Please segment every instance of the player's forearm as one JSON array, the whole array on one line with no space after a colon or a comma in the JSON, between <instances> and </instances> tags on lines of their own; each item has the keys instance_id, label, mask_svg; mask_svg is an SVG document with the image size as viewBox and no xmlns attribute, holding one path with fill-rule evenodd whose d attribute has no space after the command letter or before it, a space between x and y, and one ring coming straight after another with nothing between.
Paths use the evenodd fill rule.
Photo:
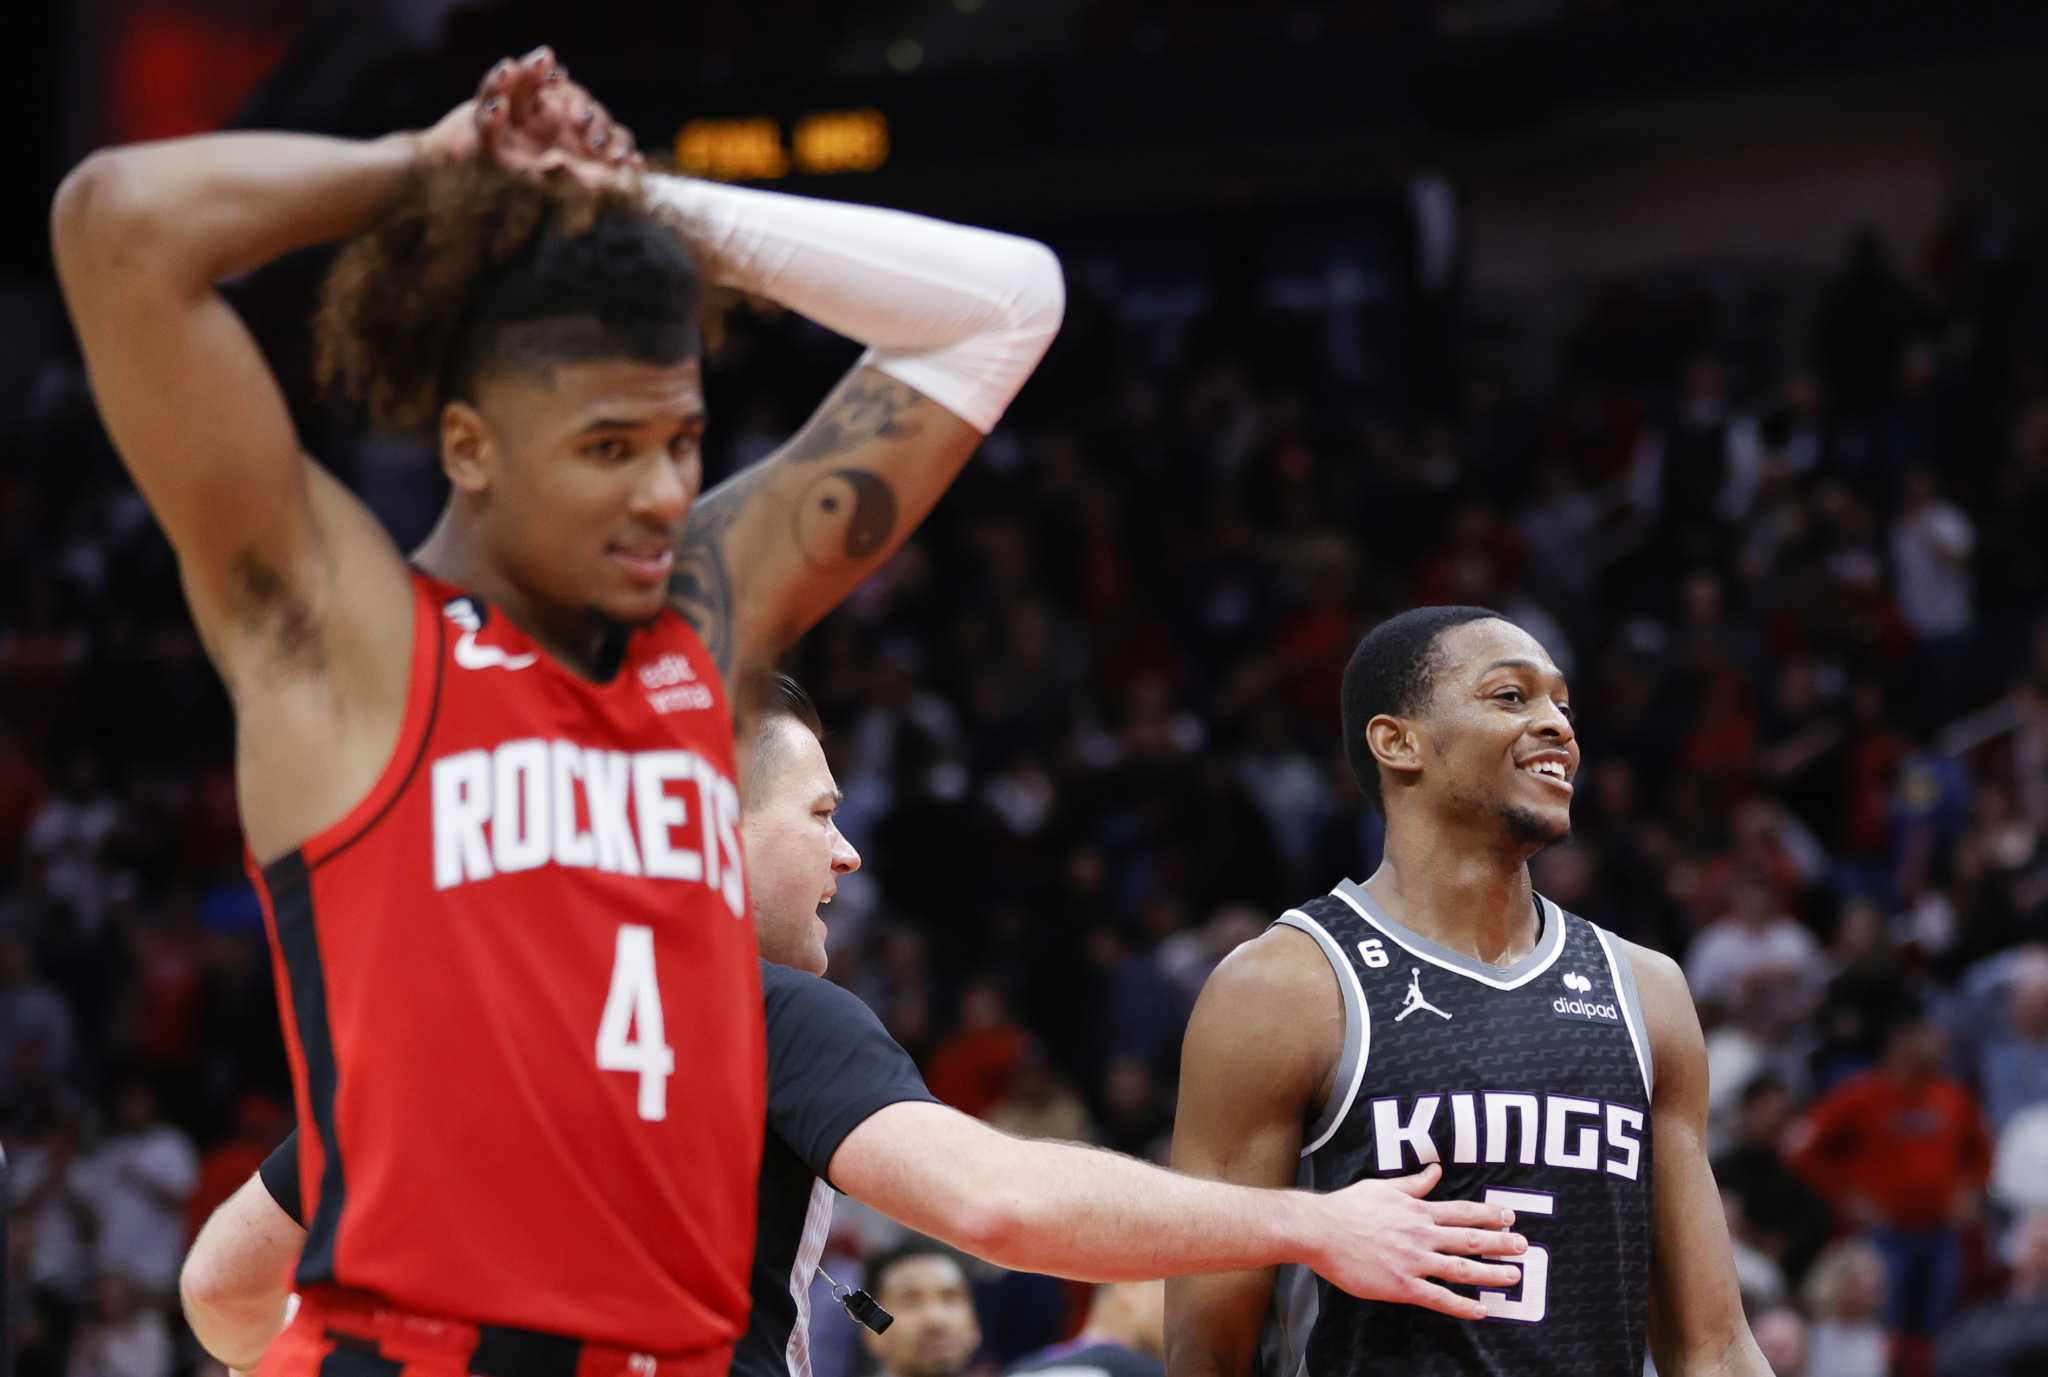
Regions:
<instances>
[{"instance_id":1,"label":"player's forearm","mask_svg":"<svg viewBox=\"0 0 2048 1377\"><path fill-rule=\"evenodd\" d=\"M1047 248L1031 240L900 212L727 186L670 175L652 175L647 182L650 198L680 215L719 283L777 302L873 349L871 361L985 432L991 429L1056 334L1065 302L1059 262Z\"/></svg>"},{"instance_id":2,"label":"player's forearm","mask_svg":"<svg viewBox=\"0 0 2048 1377\"><path fill-rule=\"evenodd\" d=\"M366 142L294 134L236 133L205 135L96 152L67 177L52 208L52 233L59 263L103 269L115 265L139 268L182 285L202 286L257 267L295 249L347 236L367 227L396 198L414 161L415 139L403 134Z\"/></svg>"},{"instance_id":3,"label":"player's forearm","mask_svg":"<svg viewBox=\"0 0 2048 1377\"><path fill-rule=\"evenodd\" d=\"M1107 1151L1075 1145L999 1137L999 1144L975 1155L971 1251L1005 1267L1099 1282L1257 1269L1288 1262L1316 1263L1314 1227L1300 1193L1244 1187L1183 1175Z\"/></svg>"},{"instance_id":4,"label":"player's forearm","mask_svg":"<svg viewBox=\"0 0 2048 1377\"><path fill-rule=\"evenodd\" d=\"M190 1327L210 1353L237 1371L253 1371L267 1346L286 1324L290 1270L303 1242L304 1233L272 1196L260 1178L252 1177L214 1211L197 1235L180 1271L179 1296Z\"/></svg>"}]
</instances>

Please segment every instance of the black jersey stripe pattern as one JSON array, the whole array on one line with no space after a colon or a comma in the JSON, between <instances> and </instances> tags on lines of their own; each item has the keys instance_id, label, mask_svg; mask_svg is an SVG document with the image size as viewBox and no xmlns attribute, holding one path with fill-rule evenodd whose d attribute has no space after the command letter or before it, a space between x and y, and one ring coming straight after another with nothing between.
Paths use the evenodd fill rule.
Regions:
<instances>
[{"instance_id":1,"label":"black jersey stripe pattern","mask_svg":"<svg viewBox=\"0 0 2048 1377\"><path fill-rule=\"evenodd\" d=\"M1280 1269L1259 1360L1260 1377L1640 1377L1645 1350L1650 1262L1650 1065L1639 1003L1624 955L1595 926L1538 898L1539 935L1530 956L1499 970L1448 950L1388 919L1360 888L1348 884L1295 910L1319 928L1359 989L1361 1050L1356 1095L1326 1138L1302 1159L1301 1184L1325 1192L1365 1179L1406 1175L1435 1160L1445 1172L1433 1198L1492 1200L1513 1208L1532 1248L1519 1261L1524 1280L1510 1291L1481 1293L1490 1318L1468 1323L1420 1309L1358 1300L1297 1269Z\"/></svg>"}]
</instances>

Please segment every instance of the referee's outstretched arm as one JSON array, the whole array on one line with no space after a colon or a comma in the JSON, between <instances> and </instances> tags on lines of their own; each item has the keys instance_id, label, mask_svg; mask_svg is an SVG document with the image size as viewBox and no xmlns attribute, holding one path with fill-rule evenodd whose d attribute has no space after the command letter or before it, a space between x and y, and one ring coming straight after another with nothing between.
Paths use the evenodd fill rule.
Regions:
<instances>
[{"instance_id":1,"label":"referee's outstretched arm","mask_svg":"<svg viewBox=\"0 0 2048 1377\"><path fill-rule=\"evenodd\" d=\"M1424 1280L1428 1276L1473 1285L1513 1285L1520 1271L1476 1258L1522 1251L1521 1237L1505 1232L1511 1213L1477 1201L1425 1201L1439 1168L1391 1181L1372 1180L1332 1194L1252 1188L1187 1175L1094 1147L1013 1137L944 1105L906 1101L879 1110L850 1133L831 1160L831 1179L840 1189L902 1223L1004 1267L1097 1282L1146 1279L1302 1263L1355 1295L1412 1303L1467 1317L1479 1304Z\"/></svg>"}]
</instances>

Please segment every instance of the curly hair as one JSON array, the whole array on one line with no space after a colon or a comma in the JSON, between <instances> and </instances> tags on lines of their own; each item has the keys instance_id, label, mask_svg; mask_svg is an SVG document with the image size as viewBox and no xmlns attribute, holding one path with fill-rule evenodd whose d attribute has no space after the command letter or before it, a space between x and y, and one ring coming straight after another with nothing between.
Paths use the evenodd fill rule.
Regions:
<instances>
[{"instance_id":1,"label":"curly hair","mask_svg":"<svg viewBox=\"0 0 2048 1377\"><path fill-rule=\"evenodd\" d=\"M595 190L563 176L537 181L476 162L420 168L384 220L346 245L326 277L314 321L316 377L324 394L340 394L365 406L372 424L383 431L427 427L450 400L472 400L478 380L493 372L619 357L666 366L701 353L704 277L680 227L627 190Z\"/></svg>"}]
</instances>

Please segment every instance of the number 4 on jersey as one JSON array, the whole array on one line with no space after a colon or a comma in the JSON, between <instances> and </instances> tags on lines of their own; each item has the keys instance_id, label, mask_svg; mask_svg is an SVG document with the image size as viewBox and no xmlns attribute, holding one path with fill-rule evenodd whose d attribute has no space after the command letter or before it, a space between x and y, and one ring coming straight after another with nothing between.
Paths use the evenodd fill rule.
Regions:
<instances>
[{"instance_id":1,"label":"number 4 on jersey","mask_svg":"<svg viewBox=\"0 0 2048 1377\"><path fill-rule=\"evenodd\" d=\"M658 1122L666 1117L666 1082L675 1069L675 1054L665 1040L665 1027L655 965L653 929L645 925L625 924L618 929L611 981L597 1036L596 1058L599 1069L639 1075L638 1112L641 1118Z\"/></svg>"}]
</instances>

